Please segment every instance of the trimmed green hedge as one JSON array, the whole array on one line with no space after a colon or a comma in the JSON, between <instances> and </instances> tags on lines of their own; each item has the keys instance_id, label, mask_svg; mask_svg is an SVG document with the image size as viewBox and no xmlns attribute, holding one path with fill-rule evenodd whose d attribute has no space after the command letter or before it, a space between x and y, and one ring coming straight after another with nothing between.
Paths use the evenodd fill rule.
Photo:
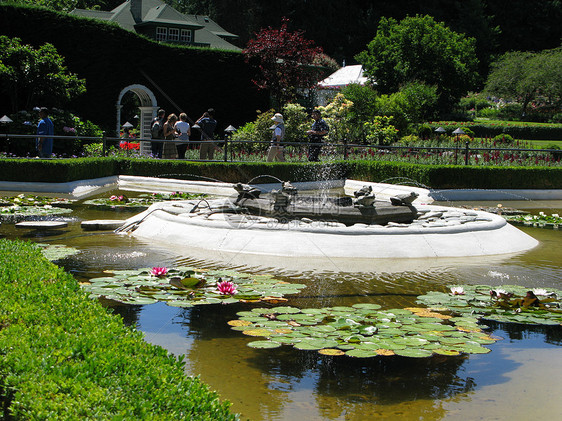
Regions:
<instances>
[{"instance_id":1,"label":"trimmed green hedge","mask_svg":"<svg viewBox=\"0 0 562 421\"><path fill-rule=\"evenodd\" d=\"M109 419L132 420L144 419L159 420L233 420L237 417L229 411L229 402L220 402L217 394L211 391L197 378L186 377L182 362L162 348L145 342L142 333L123 325L122 318L110 314L98 303L89 299L72 276L44 258L37 246L19 241L10 241L3 239L0 243L0 400L3 411L1 419Z\"/></svg>"},{"instance_id":2,"label":"trimmed green hedge","mask_svg":"<svg viewBox=\"0 0 562 421\"><path fill-rule=\"evenodd\" d=\"M255 162L243 163L193 162L178 160L135 159L117 158L78 158L60 160L12 159L2 159L0 167L0 181L41 182L68 182L117 175L129 175L209 181L270 183L275 182L275 178L286 181L304 181L347 178L367 181L414 184L439 189L447 188L510 189L562 189L562 167L529 167L428 165L394 162L362 161L336 161L330 164L312 163L277 163Z\"/></svg>"},{"instance_id":3,"label":"trimmed green hedge","mask_svg":"<svg viewBox=\"0 0 562 421\"><path fill-rule=\"evenodd\" d=\"M514 123L507 122L503 124L497 123L465 122L445 122L435 122L429 124L433 132L438 127L443 127L450 134L458 127L463 129L468 128L473 132L476 137L487 137L492 138L501 134L508 134L515 139L522 140L551 140L558 141L562 140L562 124L552 124Z\"/></svg>"},{"instance_id":4,"label":"trimmed green hedge","mask_svg":"<svg viewBox=\"0 0 562 421\"><path fill-rule=\"evenodd\" d=\"M550 189L562 189L562 168L552 167L521 167L475 166L433 165L425 165L405 163L358 161L349 161L347 165L347 178L369 181L399 183L404 184L409 182L416 185L439 189Z\"/></svg>"},{"instance_id":5,"label":"trimmed green hedge","mask_svg":"<svg viewBox=\"0 0 562 421\"><path fill-rule=\"evenodd\" d=\"M117 175L121 172L119 166L123 164L122 160L110 158L77 158L75 159L46 160L30 159L4 159L0 160L0 180L5 181L28 182L37 182L56 183L98 178Z\"/></svg>"}]
</instances>

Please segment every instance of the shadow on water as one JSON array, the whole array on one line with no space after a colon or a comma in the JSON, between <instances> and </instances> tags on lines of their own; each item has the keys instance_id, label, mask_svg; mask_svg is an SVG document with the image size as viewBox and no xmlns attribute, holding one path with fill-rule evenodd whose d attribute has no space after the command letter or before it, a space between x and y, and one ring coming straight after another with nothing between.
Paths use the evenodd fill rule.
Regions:
<instances>
[{"instance_id":1,"label":"shadow on water","mask_svg":"<svg viewBox=\"0 0 562 421\"><path fill-rule=\"evenodd\" d=\"M248 305L240 304L225 306L218 305L179 309L160 304L142 307L139 312L128 310L121 314L128 323L136 324L146 335L148 341L187 354L187 373L199 375L235 403L234 409L250 419L290 419L295 405L314 405L326 419L340 419L336 416L348 411L347 419L364 419L365 415L382 411L380 415L387 415L390 407L393 415L397 409L406 405L409 419L429 419L422 416L429 408L427 403L468 395L482 388L509 382L508 373L515 371L522 364L504 357L502 351L510 342L534 336L537 341L546 336L548 342L559 343L561 334L554 329L535 330L529 335L526 327L497 324L493 326L494 332L510 338L489 346L492 350L491 354L453 357L436 357L420 359L393 357L361 359L322 356L313 351L299 351L287 346L273 350L258 350L247 347L246 343L255 340L230 329L226 322L235 318L238 311L248 310ZM309 409L301 408L297 411L303 416ZM179 344L171 343L174 333Z\"/></svg>"}]
</instances>

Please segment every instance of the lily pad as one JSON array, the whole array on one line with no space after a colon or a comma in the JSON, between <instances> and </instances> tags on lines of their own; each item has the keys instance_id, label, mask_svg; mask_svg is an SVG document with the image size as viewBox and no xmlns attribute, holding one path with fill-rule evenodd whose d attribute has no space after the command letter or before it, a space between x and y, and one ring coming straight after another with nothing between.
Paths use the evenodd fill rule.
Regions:
<instances>
[{"instance_id":1,"label":"lily pad","mask_svg":"<svg viewBox=\"0 0 562 421\"><path fill-rule=\"evenodd\" d=\"M490 351L480 345L494 343L497 339L474 330L459 331L454 323L448 319L418 317L409 310L400 311L396 309L384 311L371 309L368 317L364 316L365 307L347 307L344 314L342 307L326 308L312 313L302 313L310 309L300 310L293 307L274 307L265 309L255 309L250 312L239 312L240 319L251 323L242 333L266 337L280 343L292 345L298 350L338 349L353 357L368 357L399 355L418 358L430 356L434 354L445 355L458 355L458 353L481 353ZM471 315L467 320L461 317L455 318L456 322L469 325L475 320ZM275 323L275 329L264 328L265 323ZM241 330L235 325L235 330Z\"/></svg>"},{"instance_id":2,"label":"lily pad","mask_svg":"<svg viewBox=\"0 0 562 421\"><path fill-rule=\"evenodd\" d=\"M56 261L80 253L78 249L72 247L68 247L63 245L55 245L39 244L42 250L41 250L43 254L47 259L51 261Z\"/></svg>"},{"instance_id":3,"label":"lily pad","mask_svg":"<svg viewBox=\"0 0 562 421\"><path fill-rule=\"evenodd\" d=\"M429 357L433 354L432 351L427 350L423 349L418 349L406 348L408 349L396 350L394 351L396 355L407 357L416 358L422 358Z\"/></svg>"},{"instance_id":4,"label":"lily pad","mask_svg":"<svg viewBox=\"0 0 562 421\"><path fill-rule=\"evenodd\" d=\"M329 348L325 348L327 349L322 349L318 351L320 354L330 356L337 356L346 355L344 354L346 353L339 349Z\"/></svg>"},{"instance_id":5,"label":"lily pad","mask_svg":"<svg viewBox=\"0 0 562 421\"><path fill-rule=\"evenodd\" d=\"M91 280L89 284L83 284L82 288L86 290L92 295L104 296L110 294L120 302L127 303L132 302L136 303L140 302L136 298L148 297L152 300L159 300L164 301L169 305L179 307L190 307L194 305L215 304L226 304L251 301L258 301L268 298L271 294L271 289L278 285L287 285L284 281L273 278L229 271L228 279L224 272L197 270L193 268L171 268L165 274L158 276L151 275L152 268L144 268L139 270L115 271L113 277L107 276ZM267 314L270 309L254 309L251 314L258 317L262 314ZM217 284L227 282L224 290L219 292ZM284 307L286 313L300 311L291 307ZM294 290L299 290L298 286L293 285ZM263 286L262 281L267 281L267 285Z\"/></svg>"},{"instance_id":6,"label":"lily pad","mask_svg":"<svg viewBox=\"0 0 562 421\"><path fill-rule=\"evenodd\" d=\"M440 292L434 291L417 297L417 302L432 307L437 305L445 307L447 311L460 315L468 313L474 314L476 318L501 322L540 325L555 325L562 324L562 291L555 289L535 289L512 285L495 286L481 285L456 285L449 288L457 293ZM474 319L471 323L468 317L465 323L458 323L458 330L472 330L476 331L483 326L476 327ZM456 318L451 319L456 322Z\"/></svg>"},{"instance_id":7,"label":"lily pad","mask_svg":"<svg viewBox=\"0 0 562 421\"><path fill-rule=\"evenodd\" d=\"M249 342L247 345L252 348L265 349L271 349L280 347L282 344L278 342L272 341L252 341L254 342Z\"/></svg>"}]
</instances>

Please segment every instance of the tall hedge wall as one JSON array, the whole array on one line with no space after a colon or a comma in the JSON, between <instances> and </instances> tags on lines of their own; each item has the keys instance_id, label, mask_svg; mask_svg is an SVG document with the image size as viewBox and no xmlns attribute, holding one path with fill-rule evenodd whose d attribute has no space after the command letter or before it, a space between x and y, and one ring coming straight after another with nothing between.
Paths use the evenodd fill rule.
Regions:
<instances>
[{"instance_id":1,"label":"tall hedge wall","mask_svg":"<svg viewBox=\"0 0 562 421\"><path fill-rule=\"evenodd\" d=\"M236 126L254 119L256 109L265 109L267 102L265 95L258 92L251 82L252 74L241 53L200 48L162 45L105 22L60 13L41 8L27 7L0 4L0 34L20 38L25 43L36 47L47 42L53 44L65 59L68 69L86 79L87 93L76 99L70 106L75 113L109 130L114 130L116 123L116 105L119 93L126 87L133 84L141 84L152 90L158 101L169 113L179 111L167 100L166 95L192 118L197 119L209 106L217 110L218 134L231 123ZM7 99L0 96L0 111L6 115L10 111ZM142 72L146 73L156 84L152 85Z\"/></svg>"},{"instance_id":2,"label":"tall hedge wall","mask_svg":"<svg viewBox=\"0 0 562 421\"><path fill-rule=\"evenodd\" d=\"M470 128L476 137L494 137L501 134L508 134L515 139L528 140L549 140L558 141L562 140L562 125L556 124L536 124L532 123L524 124L510 124L508 121L503 124L493 123L468 122L452 123L445 125L441 122L429 124L433 131L440 126L444 127L449 134L458 127L463 128Z\"/></svg>"},{"instance_id":3,"label":"tall hedge wall","mask_svg":"<svg viewBox=\"0 0 562 421\"><path fill-rule=\"evenodd\" d=\"M498 167L438 165L425 165L406 163L355 161L337 161L328 165L315 163L271 163L259 162L241 163L195 162L171 160L108 158L77 158L64 160L2 159L0 167L0 181L41 182L66 182L117 175L129 175L198 180L214 180L226 182L238 182L271 183L278 179L286 181L304 181L347 178L368 181L408 184L440 189L451 188L500 189L562 189L562 167Z\"/></svg>"}]
</instances>

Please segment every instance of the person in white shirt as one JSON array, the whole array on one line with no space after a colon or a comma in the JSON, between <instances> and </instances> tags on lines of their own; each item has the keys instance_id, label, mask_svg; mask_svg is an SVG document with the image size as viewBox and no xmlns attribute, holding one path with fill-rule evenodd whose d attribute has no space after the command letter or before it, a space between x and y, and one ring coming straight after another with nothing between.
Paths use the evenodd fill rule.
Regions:
<instances>
[{"instance_id":1,"label":"person in white shirt","mask_svg":"<svg viewBox=\"0 0 562 421\"><path fill-rule=\"evenodd\" d=\"M282 114L277 113L271 118L276 124L273 129L271 144L270 145L267 156L267 162L278 161L283 162L285 161L284 154L283 146L280 144L284 141L285 129L284 122Z\"/></svg>"},{"instance_id":2,"label":"person in white shirt","mask_svg":"<svg viewBox=\"0 0 562 421\"><path fill-rule=\"evenodd\" d=\"M177 121L174 127L178 135L178 140L189 140L191 133L191 129L186 113L181 113L179 117L179 121ZM185 155L188 145L187 143L176 143L176 147L178 156L178 159L185 159Z\"/></svg>"}]
</instances>

